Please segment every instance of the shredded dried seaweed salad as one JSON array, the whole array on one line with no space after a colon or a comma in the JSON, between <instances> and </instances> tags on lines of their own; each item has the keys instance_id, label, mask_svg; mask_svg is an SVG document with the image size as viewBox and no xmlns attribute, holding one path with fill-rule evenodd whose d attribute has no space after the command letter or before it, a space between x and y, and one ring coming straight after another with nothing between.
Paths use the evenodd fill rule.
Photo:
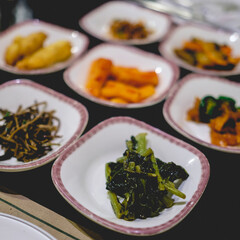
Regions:
<instances>
[{"instance_id":1,"label":"shredded dried seaweed salad","mask_svg":"<svg viewBox=\"0 0 240 240\"><path fill-rule=\"evenodd\" d=\"M130 221L138 218L143 219L150 217L158 216L163 209L172 207L174 203L174 199L170 196L174 194L184 199L187 196L176 188L174 182L178 181L181 182L187 179L189 175L184 168L172 162L166 163L155 157L153 150L147 147L146 133L140 133L135 136L131 136L130 140L126 140L126 149L122 157L118 158L116 162L108 162L105 169L106 173L106 187L115 215L119 218Z\"/></svg>"},{"instance_id":2,"label":"shredded dried seaweed salad","mask_svg":"<svg viewBox=\"0 0 240 240\"><path fill-rule=\"evenodd\" d=\"M32 105L26 108L24 108L20 105L15 113L13 113L8 110L0 109L0 113L4 116L0 119L0 146L4 151L4 155L0 156L1 161L10 159L11 157L15 157L18 161L27 162L35 160L45 155L52 150L52 145L56 145L52 141L52 140L59 137L58 132L60 125L60 121L54 114L56 110L46 111L47 103L45 102L37 102Z\"/></svg>"}]
</instances>

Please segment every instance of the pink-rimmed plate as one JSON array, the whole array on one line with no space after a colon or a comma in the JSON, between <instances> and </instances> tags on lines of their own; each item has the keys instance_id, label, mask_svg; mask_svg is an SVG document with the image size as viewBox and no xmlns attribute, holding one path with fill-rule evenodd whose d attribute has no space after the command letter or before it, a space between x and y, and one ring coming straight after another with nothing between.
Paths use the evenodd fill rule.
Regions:
<instances>
[{"instance_id":1,"label":"pink-rimmed plate","mask_svg":"<svg viewBox=\"0 0 240 240\"><path fill-rule=\"evenodd\" d=\"M164 99L168 92L177 80L179 76L179 68L173 63L172 63L158 55L144 51L132 46L115 45L113 44L103 43L93 48L80 58L71 66L65 70L64 75L64 80L66 84L80 95L94 102L104 105L112 107L121 108L137 108L149 106L153 105L160 102ZM113 64L121 66L138 68L143 71L155 71L159 77L159 84L156 86L154 95L146 99L142 102L138 103L120 104L109 101L92 96L87 90L85 86L87 80L88 72L92 62L98 58L106 58L112 60Z\"/></svg>"},{"instance_id":2,"label":"pink-rimmed plate","mask_svg":"<svg viewBox=\"0 0 240 240\"><path fill-rule=\"evenodd\" d=\"M166 15L149 10L141 7L137 5L130 2L118 1L110 1L96 8L84 16L79 20L79 24L81 28L95 37L104 41L124 44L139 45L147 44L158 41L162 40L169 30L171 26L171 19ZM147 29L149 29L152 33L143 39L119 40L112 37L110 33L110 26L113 20L115 19L128 21L134 23L141 21Z\"/></svg>"},{"instance_id":3,"label":"pink-rimmed plate","mask_svg":"<svg viewBox=\"0 0 240 240\"><path fill-rule=\"evenodd\" d=\"M208 125L203 123L198 123L191 121L186 121L187 112L193 105L196 97L201 98L208 95L214 96L212 97L227 96L233 98L236 102L236 106L240 106L240 84L226 79L217 77L197 74L190 74L180 80L178 84L173 88L164 104L163 111L164 116L167 122L177 131L183 135L196 142L209 148L221 151L235 153L240 153L240 147L233 147L229 146L225 147L215 145L211 143L210 134L210 129Z\"/></svg>"},{"instance_id":4,"label":"pink-rimmed plate","mask_svg":"<svg viewBox=\"0 0 240 240\"><path fill-rule=\"evenodd\" d=\"M61 137L54 140L53 142L61 145L53 146L53 150L46 155L36 160L26 163L19 161L15 158L12 158L8 160L0 161L0 171L10 172L25 171L39 167L55 159L58 155L75 141L77 140L84 130L88 121L88 111L82 104L66 96L44 86L27 79L17 79L6 82L0 85L0 107L3 109L8 109L14 113L21 104L23 108L34 104L35 101L39 102L43 101L47 102L47 110L54 110L56 111L54 115L60 119L60 128L58 133ZM1 150L1 155L3 155L3 150Z\"/></svg>"},{"instance_id":5,"label":"pink-rimmed plate","mask_svg":"<svg viewBox=\"0 0 240 240\"><path fill-rule=\"evenodd\" d=\"M204 41L208 41L213 42L220 44L225 44L231 47L232 51L232 55L235 57L240 57L240 51L239 47L240 43L240 35L237 33L232 33L226 32L205 26L199 25L188 24L184 24L172 29L162 43L159 44L159 51L165 58L170 60L174 62L178 65L184 68L197 73L211 75L221 76L225 76L236 75L240 73L240 62L231 70L212 70L202 69L191 65L182 60L174 54L174 48L181 48L183 43L192 39L193 38L198 38Z\"/></svg>"},{"instance_id":6,"label":"pink-rimmed plate","mask_svg":"<svg viewBox=\"0 0 240 240\"><path fill-rule=\"evenodd\" d=\"M45 74L54 72L59 71L67 67L71 64L88 48L89 40L87 36L75 30L68 29L63 27L35 19L33 20L28 20L24 22L16 24L10 27L4 31L0 33L0 46L1 44L0 53L0 69L9 72L16 74L34 75L39 74ZM5 53L6 49L10 44L16 36L20 35L21 36L26 36L31 33L37 32L41 31L47 34L47 38L44 42L44 46L48 45L59 40L66 40L70 42L72 46L71 50L72 56L68 59L66 61L60 62L46 68L39 69L33 70L21 70L16 67L8 65L5 61Z\"/></svg>"},{"instance_id":7,"label":"pink-rimmed plate","mask_svg":"<svg viewBox=\"0 0 240 240\"><path fill-rule=\"evenodd\" d=\"M141 236L154 235L166 231L174 226L184 219L197 203L204 191L208 181L210 173L210 169L208 161L204 155L198 150L190 145L164 132L138 120L128 117L114 117L101 122L84 135L76 142L60 155L58 159L54 162L52 169L52 178L55 186L64 199L78 211L91 220L107 228L124 234ZM125 142L131 135L135 135L141 132L147 132L148 146L152 148L156 156L166 162L172 161L184 167L189 172L189 178L181 184L180 188L187 196L185 200L180 199L176 196L175 201L181 203L174 206L161 212L159 216L142 220L138 219L134 221L126 221L122 219L118 219L113 212L110 201L107 195L105 175L105 164L111 161L115 161L126 149ZM92 150L94 145L94 152Z\"/></svg>"}]
</instances>

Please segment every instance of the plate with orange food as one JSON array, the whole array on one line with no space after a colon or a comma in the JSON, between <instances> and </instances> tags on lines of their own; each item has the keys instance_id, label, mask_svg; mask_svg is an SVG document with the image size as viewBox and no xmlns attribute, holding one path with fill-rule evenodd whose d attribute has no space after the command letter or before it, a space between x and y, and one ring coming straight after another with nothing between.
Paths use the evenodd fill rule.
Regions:
<instances>
[{"instance_id":1,"label":"plate with orange food","mask_svg":"<svg viewBox=\"0 0 240 240\"><path fill-rule=\"evenodd\" d=\"M228 79L211 76L196 74L189 74L180 81L172 90L168 98L164 104L163 113L166 120L174 129L190 139L200 144L213 149L226 152L236 153L240 154L240 98L239 94L240 90L240 84L236 82L230 81Z\"/></svg>"},{"instance_id":2,"label":"plate with orange food","mask_svg":"<svg viewBox=\"0 0 240 240\"><path fill-rule=\"evenodd\" d=\"M138 45L147 44L159 41L163 39L169 30L171 26L171 22L170 18L166 15L149 10L141 7L133 3L124 1L110 1L103 4L88 13L79 20L79 24L81 28L95 37L104 41L125 44Z\"/></svg>"},{"instance_id":3,"label":"plate with orange food","mask_svg":"<svg viewBox=\"0 0 240 240\"><path fill-rule=\"evenodd\" d=\"M0 68L5 71L11 72L17 74L27 74L31 75L38 74L44 74L62 70L74 62L87 48L89 41L87 36L77 31L61 27L56 25L41 21L37 19L29 20L14 25L0 33L0 43L1 47L0 52Z\"/></svg>"},{"instance_id":4,"label":"plate with orange food","mask_svg":"<svg viewBox=\"0 0 240 240\"><path fill-rule=\"evenodd\" d=\"M225 76L236 75L240 73L240 51L239 47L240 41L239 33L231 33L204 26L189 24L179 25L179 26L172 30L162 43L159 46L160 53L166 58L174 62L184 68L197 73L220 76Z\"/></svg>"},{"instance_id":5,"label":"plate with orange food","mask_svg":"<svg viewBox=\"0 0 240 240\"><path fill-rule=\"evenodd\" d=\"M132 46L118 45L103 43L91 49L64 72L64 80L68 86L82 96L94 102L107 106L119 108L136 108L149 106L157 103L163 100L178 78L179 76L179 67L158 55L144 51Z\"/></svg>"}]
</instances>

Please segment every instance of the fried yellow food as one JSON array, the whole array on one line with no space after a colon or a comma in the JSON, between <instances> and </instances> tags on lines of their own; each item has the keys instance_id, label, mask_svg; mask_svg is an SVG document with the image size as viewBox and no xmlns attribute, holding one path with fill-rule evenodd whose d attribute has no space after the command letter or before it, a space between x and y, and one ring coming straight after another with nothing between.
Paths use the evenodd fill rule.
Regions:
<instances>
[{"instance_id":1,"label":"fried yellow food","mask_svg":"<svg viewBox=\"0 0 240 240\"><path fill-rule=\"evenodd\" d=\"M91 94L96 97L98 97L100 96L100 92L103 85L107 79L111 71L112 65L112 61L108 59L100 58L92 62L88 75L86 87Z\"/></svg>"},{"instance_id":2,"label":"fried yellow food","mask_svg":"<svg viewBox=\"0 0 240 240\"><path fill-rule=\"evenodd\" d=\"M64 40L60 40L40 49L29 56L20 61L18 61L16 65L19 69L26 70L30 70L43 68L48 67L56 63L67 60L71 55L71 43L68 41Z\"/></svg>"},{"instance_id":3,"label":"fried yellow food","mask_svg":"<svg viewBox=\"0 0 240 240\"><path fill-rule=\"evenodd\" d=\"M159 83L159 78L157 74L153 71L141 71L137 68L114 65L112 61L108 59L104 58L98 58L92 62L89 71L87 78L86 84L86 88L89 93L96 97L116 103L123 104L132 103L136 103L141 102L155 93L155 88Z\"/></svg>"},{"instance_id":4,"label":"fried yellow food","mask_svg":"<svg viewBox=\"0 0 240 240\"><path fill-rule=\"evenodd\" d=\"M41 32L37 32L27 35L26 37L20 36L16 36L13 41L7 48L5 54L5 60L7 64L14 66L17 62L18 61L31 54L41 48L42 48L44 42L47 37L46 33Z\"/></svg>"}]
</instances>

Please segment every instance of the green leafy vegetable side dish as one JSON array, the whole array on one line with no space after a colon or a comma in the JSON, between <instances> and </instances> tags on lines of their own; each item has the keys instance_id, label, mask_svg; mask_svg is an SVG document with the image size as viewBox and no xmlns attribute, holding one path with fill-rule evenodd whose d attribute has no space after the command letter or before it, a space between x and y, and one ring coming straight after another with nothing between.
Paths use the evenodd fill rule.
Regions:
<instances>
[{"instance_id":1,"label":"green leafy vegetable side dish","mask_svg":"<svg viewBox=\"0 0 240 240\"><path fill-rule=\"evenodd\" d=\"M106 181L106 186L113 210L117 218L119 218L130 221L134 220L138 218L143 219L158 216L163 209L172 207L174 204L173 194L181 198L185 199L185 194L178 190L175 183L178 182L178 186L183 181L187 179L189 175L184 168L172 162L166 163L155 157L153 150L147 147L146 133L140 133L135 136L131 136L130 140L126 140L126 149L122 157L118 158L115 162L108 162L105 167Z\"/></svg>"}]
</instances>

